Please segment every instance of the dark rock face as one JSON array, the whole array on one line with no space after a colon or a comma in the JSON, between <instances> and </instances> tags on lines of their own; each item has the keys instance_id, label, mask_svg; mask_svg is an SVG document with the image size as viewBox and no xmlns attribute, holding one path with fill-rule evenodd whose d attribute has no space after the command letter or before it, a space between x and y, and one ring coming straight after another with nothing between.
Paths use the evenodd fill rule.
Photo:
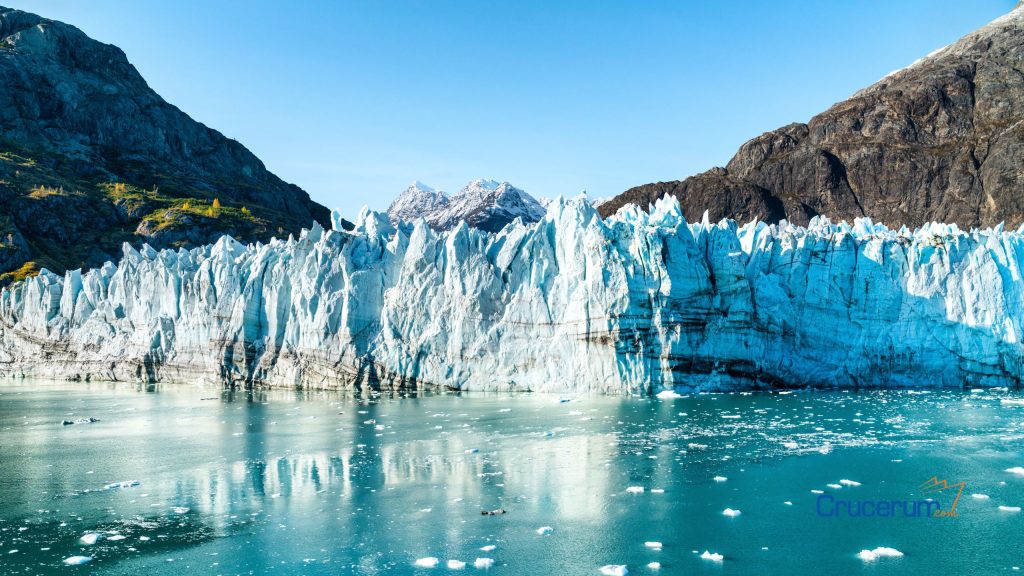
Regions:
<instances>
[{"instance_id":1,"label":"dark rock face","mask_svg":"<svg viewBox=\"0 0 1024 576\"><path fill-rule=\"evenodd\" d=\"M119 48L92 40L77 28L18 10L0 8L0 139L0 273L33 259L58 271L72 267L97 265L118 251L121 241L149 241L161 245L147 230L179 227L167 211L189 201L198 209L218 198L226 210L216 218L245 242L310 226L315 221L329 226L329 210L313 202L303 190L278 178L242 145L197 122L153 92ZM218 233L219 222L213 222L201 237ZM177 245L193 245L191 238L179 238Z\"/></svg>"},{"instance_id":2,"label":"dark rock face","mask_svg":"<svg viewBox=\"0 0 1024 576\"><path fill-rule=\"evenodd\" d=\"M791 124L746 142L725 168L718 168L680 181L636 186L599 207L605 216L627 203L644 206L666 193L677 196L689 220L698 220L706 209L713 219L728 217L743 221L755 218L774 222L784 218L801 225L817 214L849 220L866 215L890 225L918 225L931 221L954 222L963 227L995 225L1003 221L1015 227L1024 221L1024 86L1024 8L1015 11L835 105L806 124Z\"/></svg>"}]
</instances>

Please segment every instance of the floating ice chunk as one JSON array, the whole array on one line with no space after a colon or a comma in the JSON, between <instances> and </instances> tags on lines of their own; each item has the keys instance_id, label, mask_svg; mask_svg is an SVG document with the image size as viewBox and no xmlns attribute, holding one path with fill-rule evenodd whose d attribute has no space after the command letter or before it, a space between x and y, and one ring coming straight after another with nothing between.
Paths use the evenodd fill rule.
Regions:
<instances>
[{"instance_id":1,"label":"floating ice chunk","mask_svg":"<svg viewBox=\"0 0 1024 576\"><path fill-rule=\"evenodd\" d=\"M972 499L983 500L987 500L991 497L987 496L989 495L977 493L975 494L971 494Z\"/></svg>"},{"instance_id":2,"label":"floating ice chunk","mask_svg":"<svg viewBox=\"0 0 1024 576\"><path fill-rule=\"evenodd\" d=\"M554 531L553 527L547 526L543 526L536 530L537 534L544 536L552 534Z\"/></svg>"},{"instance_id":3,"label":"floating ice chunk","mask_svg":"<svg viewBox=\"0 0 1024 576\"><path fill-rule=\"evenodd\" d=\"M432 568L436 567L439 563L439 559L435 557L423 557L415 560L414 565L419 567Z\"/></svg>"},{"instance_id":4,"label":"floating ice chunk","mask_svg":"<svg viewBox=\"0 0 1024 576\"><path fill-rule=\"evenodd\" d=\"M623 576L629 573L626 565L606 565L599 569L600 573L606 576Z\"/></svg>"},{"instance_id":5,"label":"floating ice chunk","mask_svg":"<svg viewBox=\"0 0 1024 576\"><path fill-rule=\"evenodd\" d=\"M1019 512L1021 511L1021 507L1017 506L1009 506L1002 505L998 506L999 511L1010 512Z\"/></svg>"},{"instance_id":6,"label":"floating ice chunk","mask_svg":"<svg viewBox=\"0 0 1024 576\"><path fill-rule=\"evenodd\" d=\"M662 547L662 542L656 541L648 541L644 543L645 547L660 550L663 546Z\"/></svg>"},{"instance_id":7,"label":"floating ice chunk","mask_svg":"<svg viewBox=\"0 0 1024 576\"><path fill-rule=\"evenodd\" d=\"M663 390L656 395L657 398L662 399L673 399L682 398L683 396L677 393L673 390Z\"/></svg>"},{"instance_id":8,"label":"floating ice chunk","mask_svg":"<svg viewBox=\"0 0 1024 576\"><path fill-rule=\"evenodd\" d=\"M79 540L80 543L84 545L94 545L98 541L104 538L103 534L93 532L84 534Z\"/></svg>"},{"instance_id":9,"label":"floating ice chunk","mask_svg":"<svg viewBox=\"0 0 1024 576\"><path fill-rule=\"evenodd\" d=\"M796 442L786 442L782 444L784 445L783 446L788 449L797 449L800 445Z\"/></svg>"},{"instance_id":10,"label":"floating ice chunk","mask_svg":"<svg viewBox=\"0 0 1024 576\"><path fill-rule=\"evenodd\" d=\"M124 488L135 487L140 485L140 481L136 480L127 480L125 481L118 482L107 484L104 488L104 490L110 490Z\"/></svg>"},{"instance_id":11,"label":"floating ice chunk","mask_svg":"<svg viewBox=\"0 0 1024 576\"><path fill-rule=\"evenodd\" d=\"M861 483L859 482L847 479L841 479L839 482L841 485L854 487L861 486Z\"/></svg>"},{"instance_id":12,"label":"floating ice chunk","mask_svg":"<svg viewBox=\"0 0 1024 576\"><path fill-rule=\"evenodd\" d=\"M645 488L640 486L631 486L626 488L626 492L629 493L643 493L645 490Z\"/></svg>"},{"instance_id":13,"label":"floating ice chunk","mask_svg":"<svg viewBox=\"0 0 1024 576\"><path fill-rule=\"evenodd\" d=\"M783 501L784 505L791 506L794 504L790 501Z\"/></svg>"},{"instance_id":14,"label":"floating ice chunk","mask_svg":"<svg viewBox=\"0 0 1024 576\"><path fill-rule=\"evenodd\" d=\"M810 491L815 494L824 494L824 492L823 490L813 489Z\"/></svg>"},{"instance_id":15,"label":"floating ice chunk","mask_svg":"<svg viewBox=\"0 0 1024 576\"><path fill-rule=\"evenodd\" d=\"M481 547L480 550L483 551L487 552L492 551L496 549L496 545L488 545Z\"/></svg>"},{"instance_id":16,"label":"floating ice chunk","mask_svg":"<svg viewBox=\"0 0 1024 576\"><path fill-rule=\"evenodd\" d=\"M721 476L715 476L713 479L714 482L723 482L727 481L727 477Z\"/></svg>"},{"instance_id":17,"label":"floating ice chunk","mask_svg":"<svg viewBox=\"0 0 1024 576\"><path fill-rule=\"evenodd\" d=\"M461 561L452 559L447 561L447 568L454 570L461 570L465 568L466 562Z\"/></svg>"},{"instance_id":18,"label":"floating ice chunk","mask_svg":"<svg viewBox=\"0 0 1024 576\"><path fill-rule=\"evenodd\" d=\"M146 536L139 536L139 540L142 541L149 541L150 539L150 537Z\"/></svg>"},{"instance_id":19,"label":"floating ice chunk","mask_svg":"<svg viewBox=\"0 0 1024 576\"><path fill-rule=\"evenodd\" d=\"M67 565L82 565L92 561L92 557L86 556L71 556L63 560L63 563Z\"/></svg>"},{"instance_id":20,"label":"floating ice chunk","mask_svg":"<svg viewBox=\"0 0 1024 576\"><path fill-rule=\"evenodd\" d=\"M1016 466L1018 467L1012 467L1005 470L1007 472L1018 475L1024 475L1024 467Z\"/></svg>"},{"instance_id":21,"label":"floating ice chunk","mask_svg":"<svg viewBox=\"0 0 1024 576\"><path fill-rule=\"evenodd\" d=\"M726 508L722 513L724 515L730 517L735 517L740 515L741 511L737 509Z\"/></svg>"},{"instance_id":22,"label":"floating ice chunk","mask_svg":"<svg viewBox=\"0 0 1024 576\"><path fill-rule=\"evenodd\" d=\"M658 570L662 567L661 566L660 562L655 561L648 564L647 563L647 568L651 569L652 570Z\"/></svg>"},{"instance_id":23,"label":"floating ice chunk","mask_svg":"<svg viewBox=\"0 0 1024 576\"><path fill-rule=\"evenodd\" d=\"M474 567L478 569L488 569L494 565L494 560L491 558L476 558L474 562Z\"/></svg>"},{"instance_id":24,"label":"floating ice chunk","mask_svg":"<svg viewBox=\"0 0 1024 576\"><path fill-rule=\"evenodd\" d=\"M827 487L834 489L841 489L843 485L839 484L831 483L826 485L828 486Z\"/></svg>"},{"instance_id":25,"label":"floating ice chunk","mask_svg":"<svg viewBox=\"0 0 1024 576\"><path fill-rule=\"evenodd\" d=\"M715 562L721 562L724 560L724 556L719 553L713 553L706 550L700 555L702 559Z\"/></svg>"},{"instance_id":26,"label":"floating ice chunk","mask_svg":"<svg viewBox=\"0 0 1024 576\"><path fill-rule=\"evenodd\" d=\"M879 547L872 550L863 550L856 555L864 561L873 561L882 557L900 557L904 555L901 551L888 547Z\"/></svg>"},{"instance_id":27,"label":"floating ice chunk","mask_svg":"<svg viewBox=\"0 0 1024 576\"><path fill-rule=\"evenodd\" d=\"M189 513L190 509L186 507L173 507L172 511L177 514L184 514Z\"/></svg>"},{"instance_id":28,"label":"floating ice chunk","mask_svg":"<svg viewBox=\"0 0 1024 576\"><path fill-rule=\"evenodd\" d=\"M660 494L665 492L665 490L663 489L657 488L653 488L649 491L652 493L655 493Z\"/></svg>"},{"instance_id":29,"label":"floating ice chunk","mask_svg":"<svg viewBox=\"0 0 1024 576\"><path fill-rule=\"evenodd\" d=\"M106 540L111 541L117 541L124 540L126 537L123 535L119 534L115 534L107 537Z\"/></svg>"},{"instance_id":30,"label":"floating ice chunk","mask_svg":"<svg viewBox=\"0 0 1024 576\"><path fill-rule=\"evenodd\" d=\"M1024 406L1024 399L1018 398L1004 398L1000 400L1000 404L1005 405Z\"/></svg>"}]
</instances>

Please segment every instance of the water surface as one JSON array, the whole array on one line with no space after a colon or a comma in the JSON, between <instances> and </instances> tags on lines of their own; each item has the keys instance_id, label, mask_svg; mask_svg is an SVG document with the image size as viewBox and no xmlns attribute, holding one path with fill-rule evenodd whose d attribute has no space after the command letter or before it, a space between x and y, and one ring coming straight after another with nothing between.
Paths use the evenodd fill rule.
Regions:
<instances>
[{"instance_id":1,"label":"water surface","mask_svg":"<svg viewBox=\"0 0 1024 576\"><path fill-rule=\"evenodd\" d=\"M378 397L292 392L224 392L182 385L148 388L121 384L24 382L0 387L0 573L183 574L445 574L448 559L464 561L472 573L475 558L492 558L494 574L595 574L605 564L626 564L631 574L654 574L648 563L661 562L660 574L1003 573L1024 565L1024 514L998 508L1024 505L1024 477L1005 470L1024 465L1024 407L1013 392L910 391L719 394L668 399L479 394ZM918 500L932 496L948 508L954 490L924 494L919 486L933 476L966 486L952 518L823 517L817 511L819 492L847 500ZM904 556L864 561L857 552L884 546L900 550ZM67 567L63 561L75 555L92 558L88 564ZM438 557L436 569L417 568L415 560ZM725 556L721 563L700 558L705 550ZM104 489L109 483L138 480L137 486ZM499 509L508 513L485 517L480 511ZM89 416L98 422L62 425ZM721 514L726 507L742 511L737 517ZM648 540L663 543L660 551L644 545ZM92 546L79 539L98 533Z\"/></svg>"}]
</instances>

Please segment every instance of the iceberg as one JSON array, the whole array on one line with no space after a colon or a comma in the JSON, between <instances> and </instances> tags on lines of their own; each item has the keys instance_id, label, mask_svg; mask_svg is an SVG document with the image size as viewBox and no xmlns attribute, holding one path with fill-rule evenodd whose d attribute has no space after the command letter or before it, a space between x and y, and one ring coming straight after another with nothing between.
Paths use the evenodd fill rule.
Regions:
<instances>
[{"instance_id":1,"label":"iceberg","mask_svg":"<svg viewBox=\"0 0 1024 576\"><path fill-rule=\"evenodd\" d=\"M868 562L877 560L878 558L887 557L902 557L904 554L900 551L890 547L878 547L872 550L862 550L856 555L861 559Z\"/></svg>"},{"instance_id":2,"label":"iceberg","mask_svg":"<svg viewBox=\"0 0 1024 576\"><path fill-rule=\"evenodd\" d=\"M422 221L393 224L386 215L363 209L353 230L312 228L295 237L245 246L225 236L214 244L183 251L124 246L121 260L87 272L75 270L59 276L47 271L0 291L0 375L80 380L181 381L244 387L270 386L399 390L443 389L635 394L687 391L722 391L792 387L1019 387L1024 373L1024 273L1024 229L961 230L954 225L928 224L916 230L893 230L864 218L836 224L818 216L805 228L786 223L686 222L675 199L669 196L645 211L630 205L604 220L586 200L554 200L537 223L515 221L494 233L460 224L439 233Z\"/></svg>"}]
</instances>

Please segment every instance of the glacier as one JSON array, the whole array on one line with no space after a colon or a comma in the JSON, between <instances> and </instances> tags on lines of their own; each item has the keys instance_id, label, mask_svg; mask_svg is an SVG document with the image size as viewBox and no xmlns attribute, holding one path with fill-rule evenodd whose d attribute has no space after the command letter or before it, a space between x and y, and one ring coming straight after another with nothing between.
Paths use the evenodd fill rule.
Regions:
<instances>
[{"instance_id":1,"label":"glacier","mask_svg":"<svg viewBox=\"0 0 1024 576\"><path fill-rule=\"evenodd\" d=\"M424 220L394 225L386 215L363 209L353 230L312 228L295 237L244 246L226 236L213 245L178 251L124 245L122 261L86 272L44 273L0 291L0 375L90 380L203 382L216 385L398 390L438 389L653 394L666 390L729 390L786 387L905 387L1020 386L1024 368L1022 344L1024 228L962 231L954 225L930 224L916 230L892 230L867 218L835 224L819 216L805 228L785 223L686 222L675 198L667 197L645 211L630 205L603 221L586 199L554 200L539 223L514 222L494 234L459 224L449 231L433 231Z\"/></svg>"}]
</instances>

